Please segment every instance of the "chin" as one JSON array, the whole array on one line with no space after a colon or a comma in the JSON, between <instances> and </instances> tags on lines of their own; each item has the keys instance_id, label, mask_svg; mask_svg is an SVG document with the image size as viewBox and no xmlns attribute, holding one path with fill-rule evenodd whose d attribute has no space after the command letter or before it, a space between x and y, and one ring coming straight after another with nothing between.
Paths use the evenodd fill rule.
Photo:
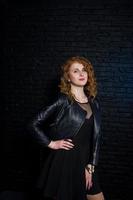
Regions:
<instances>
[{"instance_id":1,"label":"chin","mask_svg":"<svg viewBox=\"0 0 133 200\"><path fill-rule=\"evenodd\" d=\"M87 82L83 82L85 83L79 83L80 86L85 86Z\"/></svg>"},{"instance_id":2,"label":"chin","mask_svg":"<svg viewBox=\"0 0 133 200\"><path fill-rule=\"evenodd\" d=\"M77 84L77 86L82 87L83 87L87 84L85 83L83 84Z\"/></svg>"},{"instance_id":3,"label":"chin","mask_svg":"<svg viewBox=\"0 0 133 200\"><path fill-rule=\"evenodd\" d=\"M74 82L72 83L71 81L72 84L76 86L83 87L85 86L87 82L81 82L83 83L79 82Z\"/></svg>"}]
</instances>

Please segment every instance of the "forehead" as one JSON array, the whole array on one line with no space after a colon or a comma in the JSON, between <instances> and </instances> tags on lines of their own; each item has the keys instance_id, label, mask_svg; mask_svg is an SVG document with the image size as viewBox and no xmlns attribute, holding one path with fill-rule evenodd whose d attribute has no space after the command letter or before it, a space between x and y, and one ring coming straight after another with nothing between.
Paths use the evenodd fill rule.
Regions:
<instances>
[{"instance_id":1,"label":"forehead","mask_svg":"<svg viewBox=\"0 0 133 200\"><path fill-rule=\"evenodd\" d=\"M80 69L84 68L84 65L80 63L76 62L74 62L70 67L70 69Z\"/></svg>"}]
</instances>

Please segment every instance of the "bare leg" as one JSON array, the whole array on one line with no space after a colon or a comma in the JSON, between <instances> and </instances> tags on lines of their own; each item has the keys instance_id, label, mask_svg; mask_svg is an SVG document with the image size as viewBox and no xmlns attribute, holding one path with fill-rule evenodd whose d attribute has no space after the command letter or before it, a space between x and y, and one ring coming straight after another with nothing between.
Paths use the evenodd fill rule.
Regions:
<instances>
[{"instance_id":1,"label":"bare leg","mask_svg":"<svg viewBox=\"0 0 133 200\"><path fill-rule=\"evenodd\" d=\"M99 193L94 195L87 195L87 200L104 200L104 196L102 192Z\"/></svg>"}]
</instances>

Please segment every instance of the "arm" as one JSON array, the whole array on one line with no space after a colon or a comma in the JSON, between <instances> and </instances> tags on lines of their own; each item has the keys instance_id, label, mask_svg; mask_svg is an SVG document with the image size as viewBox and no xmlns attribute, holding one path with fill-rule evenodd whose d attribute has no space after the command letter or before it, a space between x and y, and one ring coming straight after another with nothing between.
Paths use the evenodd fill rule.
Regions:
<instances>
[{"instance_id":1,"label":"arm","mask_svg":"<svg viewBox=\"0 0 133 200\"><path fill-rule=\"evenodd\" d=\"M45 131L44 131L51 119L53 118L60 108L62 100L61 102L58 97L53 103L47 106L37 114L33 120L31 121L30 126L30 130L33 137L41 144L47 146L50 144L51 140L48 136L46 132L45 134Z\"/></svg>"},{"instance_id":2,"label":"arm","mask_svg":"<svg viewBox=\"0 0 133 200\"><path fill-rule=\"evenodd\" d=\"M94 105L96 117L97 123L94 124L95 128L94 126L94 131L93 140L91 144L92 144L91 147L90 157L89 158L88 163L85 168L86 185L86 188L87 186L89 190L91 188L93 183L92 180L92 175L95 171L95 166L97 165L98 161L99 154L100 138L100 129L98 128L100 125L101 118L100 115L100 106L98 100L95 99L94 101Z\"/></svg>"},{"instance_id":3,"label":"arm","mask_svg":"<svg viewBox=\"0 0 133 200\"><path fill-rule=\"evenodd\" d=\"M96 97L95 100L95 104L98 112L97 112L99 116L98 119L99 127L99 131L97 131L97 133L95 137L95 147L93 153L93 163L92 161L93 165L97 166L98 165L99 155L101 140L101 111L102 113L101 108L100 101L99 97Z\"/></svg>"},{"instance_id":4,"label":"arm","mask_svg":"<svg viewBox=\"0 0 133 200\"><path fill-rule=\"evenodd\" d=\"M100 145L101 137L101 132L100 128L101 124L101 109L99 101L100 100L96 97L93 101L94 113L95 113L94 126L94 130L93 137L91 145L91 149L90 156L88 161L88 165L89 164L93 166L97 165L98 164L99 154Z\"/></svg>"},{"instance_id":5,"label":"arm","mask_svg":"<svg viewBox=\"0 0 133 200\"><path fill-rule=\"evenodd\" d=\"M72 140L68 138L69 139L62 140L64 139L60 140L53 141L51 137L51 140L47 133L45 133L46 128L52 122L53 124L53 121L58 115L62 109L62 106L66 105L65 102L66 98L59 98L52 104L51 104L48 106L37 115L31 123L30 126L32 130L32 134L38 142L44 146L46 146L52 149L61 149L70 150L74 145L72 144Z\"/></svg>"}]
</instances>

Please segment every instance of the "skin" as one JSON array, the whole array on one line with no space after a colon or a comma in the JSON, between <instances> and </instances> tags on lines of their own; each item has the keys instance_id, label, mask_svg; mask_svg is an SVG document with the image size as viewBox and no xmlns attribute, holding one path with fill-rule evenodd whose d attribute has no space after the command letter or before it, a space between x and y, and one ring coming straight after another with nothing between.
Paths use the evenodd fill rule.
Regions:
<instances>
[{"instance_id":1,"label":"skin","mask_svg":"<svg viewBox=\"0 0 133 200\"><path fill-rule=\"evenodd\" d=\"M71 86L71 91L76 97L80 102L86 102L87 100L87 98L84 92L84 87L87 82L88 76L88 75L83 65L77 62L74 62L70 67L69 69L68 76L69 77L68 80L70 82ZM67 140L63 140L51 141L49 145L48 146L49 148L57 150L57 149L61 149L70 150L74 147L74 144L73 144L71 139L68 138ZM90 189L91 188L93 183L92 182L92 175L88 173L89 172L85 169L86 187L86 188ZM87 200L104 200L104 197L102 192L95 195L87 195ZM80 80L80 79L84 79L85 80Z\"/></svg>"},{"instance_id":2,"label":"skin","mask_svg":"<svg viewBox=\"0 0 133 200\"><path fill-rule=\"evenodd\" d=\"M105 200L102 192L99 193L95 195L87 195L87 200Z\"/></svg>"},{"instance_id":3,"label":"skin","mask_svg":"<svg viewBox=\"0 0 133 200\"><path fill-rule=\"evenodd\" d=\"M87 81L88 75L86 71L85 70L84 66L81 64L76 62L72 64L69 69L69 74L68 72L69 77L68 81L70 81L71 85L71 90L79 100L79 102L81 98L87 100L87 98L84 93L83 88ZM63 140L51 141L49 145L47 146L50 148L58 150L56 149L62 149L69 150L74 147L74 146L71 139L66 139L68 140ZM79 79L84 78L84 80L81 80Z\"/></svg>"}]
</instances>

